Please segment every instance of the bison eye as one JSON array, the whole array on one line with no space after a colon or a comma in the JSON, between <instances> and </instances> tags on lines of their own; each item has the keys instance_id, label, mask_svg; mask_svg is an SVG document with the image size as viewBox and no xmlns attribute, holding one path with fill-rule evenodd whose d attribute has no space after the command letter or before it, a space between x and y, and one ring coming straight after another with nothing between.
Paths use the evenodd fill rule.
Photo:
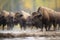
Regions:
<instances>
[{"instance_id":1,"label":"bison eye","mask_svg":"<svg viewBox=\"0 0 60 40\"><path fill-rule=\"evenodd\" d=\"M23 15L20 15L21 18Z\"/></svg>"},{"instance_id":2,"label":"bison eye","mask_svg":"<svg viewBox=\"0 0 60 40\"><path fill-rule=\"evenodd\" d=\"M38 18L42 16L43 15L39 15L37 16Z\"/></svg>"}]
</instances>

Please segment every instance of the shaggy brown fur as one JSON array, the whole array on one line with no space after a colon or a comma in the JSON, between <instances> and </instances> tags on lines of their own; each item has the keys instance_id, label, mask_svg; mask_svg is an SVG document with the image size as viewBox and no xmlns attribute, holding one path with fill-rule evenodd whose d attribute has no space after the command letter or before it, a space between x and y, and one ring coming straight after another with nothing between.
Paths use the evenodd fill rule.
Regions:
<instances>
[{"instance_id":1,"label":"shaggy brown fur","mask_svg":"<svg viewBox=\"0 0 60 40\"><path fill-rule=\"evenodd\" d=\"M42 22L45 26L46 30L50 30L51 24L55 25L54 26L54 31L56 27L55 24L56 24L55 21L55 11L51 9L44 7L39 7L37 11L37 12L41 14L39 15L42 15Z\"/></svg>"}]
</instances>

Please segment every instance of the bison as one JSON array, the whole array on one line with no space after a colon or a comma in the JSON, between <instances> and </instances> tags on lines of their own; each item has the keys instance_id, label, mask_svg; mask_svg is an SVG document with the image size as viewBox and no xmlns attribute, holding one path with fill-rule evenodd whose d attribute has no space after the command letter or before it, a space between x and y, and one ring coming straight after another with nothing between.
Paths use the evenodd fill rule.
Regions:
<instances>
[{"instance_id":1,"label":"bison","mask_svg":"<svg viewBox=\"0 0 60 40\"><path fill-rule=\"evenodd\" d=\"M7 28L8 30L12 30L14 26L14 21L13 20L14 18L10 15L9 14L6 18L7 22L6 20L7 24Z\"/></svg>"},{"instance_id":2,"label":"bison","mask_svg":"<svg viewBox=\"0 0 60 40\"><path fill-rule=\"evenodd\" d=\"M58 23L59 27L58 25L58 31L60 28L60 12L55 12L55 24L56 22L55 26L57 26Z\"/></svg>"},{"instance_id":3,"label":"bison","mask_svg":"<svg viewBox=\"0 0 60 40\"><path fill-rule=\"evenodd\" d=\"M36 27L37 29L40 28L41 28L42 31L42 19L38 17L40 17L40 14L36 13L38 12L33 12L32 15L32 25Z\"/></svg>"},{"instance_id":4,"label":"bison","mask_svg":"<svg viewBox=\"0 0 60 40\"><path fill-rule=\"evenodd\" d=\"M0 25L1 27L1 24L4 31L4 27L6 26L6 20L4 16L0 15Z\"/></svg>"},{"instance_id":5,"label":"bison","mask_svg":"<svg viewBox=\"0 0 60 40\"><path fill-rule=\"evenodd\" d=\"M2 10L1 13L2 16L3 14L3 18L0 18L3 20L1 21L4 26L7 25L7 28L8 30L13 29L14 26L13 21L14 18L13 18L12 14L5 10Z\"/></svg>"},{"instance_id":6,"label":"bison","mask_svg":"<svg viewBox=\"0 0 60 40\"><path fill-rule=\"evenodd\" d=\"M42 23L43 25L41 26L44 26L47 32L47 30L50 30L52 23L54 26L54 31L56 29L56 25L55 18L55 11L51 9L44 7L39 7L37 11L41 16L42 14Z\"/></svg>"},{"instance_id":7,"label":"bison","mask_svg":"<svg viewBox=\"0 0 60 40\"><path fill-rule=\"evenodd\" d=\"M4 28L7 23L6 22L5 13L6 11L5 10L1 10L0 13L0 26L3 25L2 27L4 31Z\"/></svg>"},{"instance_id":8,"label":"bison","mask_svg":"<svg viewBox=\"0 0 60 40\"><path fill-rule=\"evenodd\" d=\"M25 30L26 26L26 21L23 16L23 14L22 14L18 12L15 14L15 24L20 24L22 30L22 28L23 26Z\"/></svg>"}]
</instances>

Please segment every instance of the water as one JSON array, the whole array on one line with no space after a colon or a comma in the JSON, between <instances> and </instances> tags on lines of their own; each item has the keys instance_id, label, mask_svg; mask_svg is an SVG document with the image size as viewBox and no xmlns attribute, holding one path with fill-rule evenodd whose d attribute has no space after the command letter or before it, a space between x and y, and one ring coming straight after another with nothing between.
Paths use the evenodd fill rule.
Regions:
<instances>
[{"instance_id":1,"label":"water","mask_svg":"<svg viewBox=\"0 0 60 40\"><path fill-rule=\"evenodd\" d=\"M0 40L60 40L60 37L22 37L20 38L0 38Z\"/></svg>"}]
</instances>

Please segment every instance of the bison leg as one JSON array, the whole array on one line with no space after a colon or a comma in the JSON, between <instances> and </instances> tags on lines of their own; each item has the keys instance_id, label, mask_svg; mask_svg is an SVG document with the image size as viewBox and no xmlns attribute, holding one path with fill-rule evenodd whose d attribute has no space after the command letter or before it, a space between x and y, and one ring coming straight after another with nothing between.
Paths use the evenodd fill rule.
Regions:
<instances>
[{"instance_id":1,"label":"bison leg","mask_svg":"<svg viewBox=\"0 0 60 40\"><path fill-rule=\"evenodd\" d=\"M24 30L26 30L26 26L24 26Z\"/></svg>"},{"instance_id":2,"label":"bison leg","mask_svg":"<svg viewBox=\"0 0 60 40\"><path fill-rule=\"evenodd\" d=\"M48 29L49 32L52 24L49 24Z\"/></svg>"},{"instance_id":3,"label":"bison leg","mask_svg":"<svg viewBox=\"0 0 60 40\"><path fill-rule=\"evenodd\" d=\"M4 29L4 25L2 29L3 31Z\"/></svg>"},{"instance_id":4,"label":"bison leg","mask_svg":"<svg viewBox=\"0 0 60 40\"><path fill-rule=\"evenodd\" d=\"M8 24L7 26L7 30L10 30L10 26Z\"/></svg>"},{"instance_id":5,"label":"bison leg","mask_svg":"<svg viewBox=\"0 0 60 40\"><path fill-rule=\"evenodd\" d=\"M55 32L57 25L56 23L53 23L54 29Z\"/></svg>"},{"instance_id":6,"label":"bison leg","mask_svg":"<svg viewBox=\"0 0 60 40\"><path fill-rule=\"evenodd\" d=\"M11 24L10 27L11 31L13 29L14 25L15 24Z\"/></svg>"},{"instance_id":7,"label":"bison leg","mask_svg":"<svg viewBox=\"0 0 60 40\"><path fill-rule=\"evenodd\" d=\"M7 25L7 30L12 30L14 26L14 24L10 23L8 24Z\"/></svg>"},{"instance_id":8,"label":"bison leg","mask_svg":"<svg viewBox=\"0 0 60 40\"><path fill-rule=\"evenodd\" d=\"M3 29L1 30L4 30L5 24L3 24Z\"/></svg>"},{"instance_id":9,"label":"bison leg","mask_svg":"<svg viewBox=\"0 0 60 40\"><path fill-rule=\"evenodd\" d=\"M60 30L60 25L59 23L58 30Z\"/></svg>"},{"instance_id":10,"label":"bison leg","mask_svg":"<svg viewBox=\"0 0 60 40\"><path fill-rule=\"evenodd\" d=\"M36 25L36 29L40 28L38 27L40 26Z\"/></svg>"},{"instance_id":11,"label":"bison leg","mask_svg":"<svg viewBox=\"0 0 60 40\"><path fill-rule=\"evenodd\" d=\"M26 24L23 25L25 31L26 28Z\"/></svg>"},{"instance_id":12,"label":"bison leg","mask_svg":"<svg viewBox=\"0 0 60 40\"><path fill-rule=\"evenodd\" d=\"M23 28L21 24L20 23L20 28L22 31L22 27Z\"/></svg>"},{"instance_id":13,"label":"bison leg","mask_svg":"<svg viewBox=\"0 0 60 40\"><path fill-rule=\"evenodd\" d=\"M48 31L48 25L50 24L46 23L45 26L45 30Z\"/></svg>"},{"instance_id":14,"label":"bison leg","mask_svg":"<svg viewBox=\"0 0 60 40\"><path fill-rule=\"evenodd\" d=\"M45 25L46 32L47 30L48 32L47 28L47 25Z\"/></svg>"},{"instance_id":15,"label":"bison leg","mask_svg":"<svg viewBox=\"0 0 60 40\"><path fill-rule=\"evenodd\" d=\"M43 30L43 25L42 23L41 30L42 32Z\"/></svg>"},{"instance_id":16,"label":"bison leg","mask_svg":"<svg viewBox=\"0 0 60 40\"><path fill-rule=\"evenodd\" d=\"M43 25L41 28L41 31L43 31Z\"/></svg>"},{"instance_id":17,"label":"bison leg","mask_svg":"<svg viewBox=\"0 0 60 40\"><path fill-rule=\"evenodd\" d=\"M25 31L26 27L25 25L21 25L20 23L20 27L22 31L22 27Z\"/></svg>"}]
</instances>

